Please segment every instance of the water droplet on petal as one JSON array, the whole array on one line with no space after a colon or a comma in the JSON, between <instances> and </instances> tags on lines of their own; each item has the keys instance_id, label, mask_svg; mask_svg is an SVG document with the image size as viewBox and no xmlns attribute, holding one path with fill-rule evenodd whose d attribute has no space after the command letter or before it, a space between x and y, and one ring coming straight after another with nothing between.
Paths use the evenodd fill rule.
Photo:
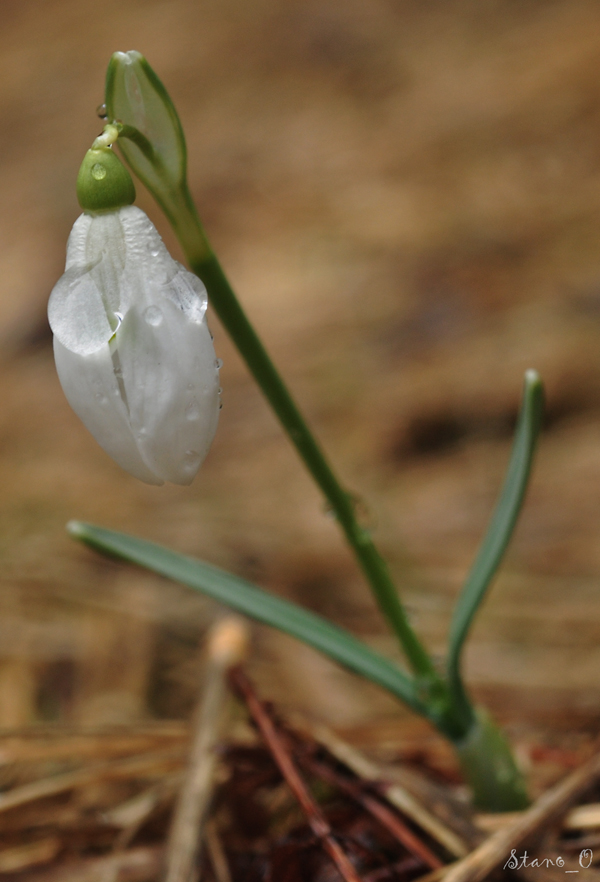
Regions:
<instances>
[{"instance_id":1,"label":"water droplet on petal","mask_svg":"<svg viewBox=\"0 0 600 882\"><path fill-rule=\"evenodd\" d=\"M152 248L150 251L151 256L153 257L157 257L159 254L160 253L158 248Z\"/></svg>"},{"instance_id":2,"label":"water droplet on petal","mask_svg":"<svg viewBox=\"0 0 600 882\"><path fill-rule=\"evenodd\" d=\"M91 174L94 179L99 181L105 178L107 173L106 168L103 164L99 163L95 163L91 169Z\"/></svg>"},{"instance_id":3,"label":"water droplet on petal","mask_svg":"<svg viewBox=\"0 0 600 882\"><path fill-rule=\"evenodd\" d=\"M221 369L223 365L223 361L221 358L217 358L215 363L216 365L217 370L219 370Z\"/></svg>"},{"instance_id":4,"label":"water droplet on petal","mask_svg":"<svg viewBox=\"0 0 600 882\"><path fill-rule=\"evenodd\" d=\"M184 468L188 471L196 471L200 465L201 459L200 454L193 450L187 450L184 455Z\"/></svg>"},{"instance_id":5,"label":"water droplet on petal","mask_svg":"<svg viewBox=\"0 0 600 882\"><path fill-rule=\"evenodd\" d=\"M198 324L202 322L206 312L208 301L206 289L200 279L175 262L171 262L178 270L175 275L166 279L168 286L164 293L185 315L188 320ZM153 276L157 275L153 267Z\"/></svg>"},{"instance_id":6,"label":"water droplet on petal","mask_svg":"<svg viewBox=\"0 0 600 882\"><path fill-rule=\"evenodd\" d=\"M193 399L186 408L185 412L185 416L188 421L195 421L199 419L200 415L200 410L197 400Z\"/></svg>"},{"instance_id":7,"label":"water droplet on petal","mask_svg":"<svg viewBox=\"0 0 600 882\"><path fill-rule=\"evenodd\" d=\"M144 314L144 318L146 322L150 325L155 327L160 325L163 320L163 315L160 309L154 306L150 306L145 310Z\"/></svg>"}]
</instances>

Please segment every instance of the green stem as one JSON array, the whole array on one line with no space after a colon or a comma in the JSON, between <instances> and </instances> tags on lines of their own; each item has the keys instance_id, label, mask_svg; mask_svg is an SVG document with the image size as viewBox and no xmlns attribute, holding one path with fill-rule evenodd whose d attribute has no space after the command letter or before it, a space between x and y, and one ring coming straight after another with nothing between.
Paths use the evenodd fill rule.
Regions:
<instances>
[{"instance_id":1,"label":"green stem","mask_svg":"<svg viewBox=\"0 0 600 882\"><path fill-rule=\"evenodd\" d=\"M424 690L440 689L441 681L426 650L411 628L386 564L376 548L368 531L357 522L352 495L341 487L320 447L308 427L283 381L237 299L207 239L187 189L177 201L177 211L167 211L193 272L203 279L209 293L212 305L312 476L327 500L373 591L381 610L398 637L414 672L422 681Z\"/></svg>"}]
</instances>

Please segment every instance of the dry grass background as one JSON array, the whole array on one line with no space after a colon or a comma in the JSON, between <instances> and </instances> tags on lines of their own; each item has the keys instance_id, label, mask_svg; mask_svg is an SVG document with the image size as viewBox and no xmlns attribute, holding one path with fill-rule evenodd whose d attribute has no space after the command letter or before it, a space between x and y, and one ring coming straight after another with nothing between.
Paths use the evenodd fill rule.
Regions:
<instances>
[{"instance_id":1,"label":"dry grass background","mask_svg":"<svg viewBox=\"0 0 600 882\"><path fill-rule=\"evenodd\" d=\"M423 634L440 653L451 604L487 521L505 467L524 369L536 366L548 384L548 421L530 494L509 558L476 627L469 653L469 680L503 717L568 726L595 723L600 708L600 7L592 0L172 0L2 0L0 7L0 556L0 728L46 719L90 724L187 715L196 689L199 646L216 608L178 587L98 559L66 538L63 525L72 516L136 533L224 566L328 615L393 653L359 574L312 486L214 317L211 321L222 369L224 407L215 445L192 488L149 488L113 466L68 408L55 376L45 312L49 291L62 271L66 238L78 211L73 185L80 160L101 126L95 115L110 53L135 48L145 53L173 95L187 133L191 184L207 229L248 311L346 483L355 490ZM251 668L265 690L280 700L343 725L401 714L394 703L286 638L258 629ZM139 200L176 254L178 249L159 212L140 188Z\"/></svg>"}]
</instances>

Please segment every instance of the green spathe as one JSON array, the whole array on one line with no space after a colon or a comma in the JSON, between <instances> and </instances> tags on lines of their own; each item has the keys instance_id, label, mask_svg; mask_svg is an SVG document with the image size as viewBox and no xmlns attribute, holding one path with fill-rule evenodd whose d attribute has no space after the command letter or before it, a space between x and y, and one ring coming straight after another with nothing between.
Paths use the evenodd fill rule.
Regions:
<instances>
[{"instance_id":1,"label":"green spathe","mask_svg":"<svg viewBox=\"0 0 600 882\"><path fill-rule=\"evenodd\" d=\"M153 195L176 230L188 259L206 260L212 253L201 227L186 179L187 154L184 133L175 108L164 86L143 55L134 50L113 54L107 70L105 100L108 118L118 122L119 149L126 163Z\"/></svg>"},{"instance_id":2,"label":"green spathe","mask_svg":"<svg viewBox=\"0 0 600 882\"><path fill-rule=\"evenodd\" d=\"M127 52L117 52L113 54L107 71L105 101L109 120L118 120L120 133L119 147L129 165L151 191L168 202L172 199L172 191L178 191L185 185L186 173L186 148L183 130L175 108L164 86L144 57L139 52L132 50Z\"/></svg>"},{"instance_id":3,"label":"green spathe","mask_svg":"<svg viewBox=\"0 0 600 882\"><path fill-rule=\"evenodd\" d=\"M134 184L130 174L110 147L106 146L98 146L88 150L81 165L77 179L77 195L79 203L84 211L91 212L112 211L133 203L136 196Z\"/></svg>"}]
</instances>

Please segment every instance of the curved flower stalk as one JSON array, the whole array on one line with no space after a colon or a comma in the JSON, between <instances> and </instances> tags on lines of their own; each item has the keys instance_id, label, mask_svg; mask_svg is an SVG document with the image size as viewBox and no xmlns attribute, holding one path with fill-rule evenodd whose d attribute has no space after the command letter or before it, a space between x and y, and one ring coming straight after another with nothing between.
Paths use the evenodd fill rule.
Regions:
<instances>
[{"instance_id":1,"label":"curved flower stalk","mask_svg":"<svg viewBox=\"0 0 600 882\"><path fill-rule=\"evenodd\" d=\"M131 178L106 142L116 138L116 128L109 126L85 157L78 179L78 197L85 212L75 223L68 242L65 273L53 289L47 311L54 336L54 353L59 379L69 403L106 452L127 471L144 482L159 485L166 481L189 485L206 455L216 430L219 408L218 365L206 320L207 296L203 283L170 256L156 229L143 211L129 204L135 195Z\"/></svg>"}]
</instances>

